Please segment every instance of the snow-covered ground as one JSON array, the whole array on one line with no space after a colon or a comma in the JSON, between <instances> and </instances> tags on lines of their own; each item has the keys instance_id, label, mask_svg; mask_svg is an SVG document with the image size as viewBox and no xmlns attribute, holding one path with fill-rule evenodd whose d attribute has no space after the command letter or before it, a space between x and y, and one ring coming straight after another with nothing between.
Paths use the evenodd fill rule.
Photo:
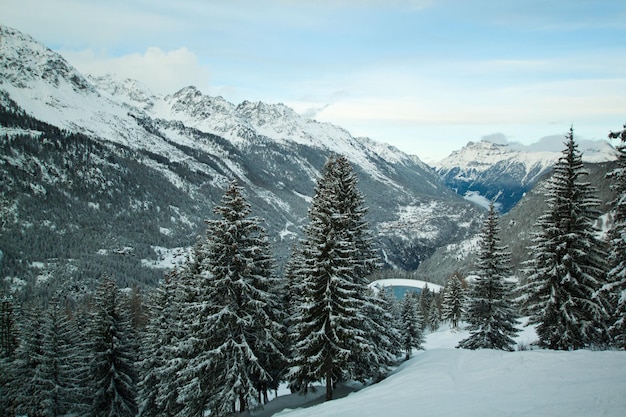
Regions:
<instances>
[{"instance_id":1,"label":"snow-covered ground","mask_svg":"<svg viewBox=\"0 0 626 417\"><path fill-rule=\"evenodd\" d=\"M319 397L325 395L322 389L306 398L296 395L282 395L262 409L251 414L256 417L274 415L282 417L351 417L411 416L514 417L573 417L626 416L626 351L592 351L582 350L569 352L542 350L532 350L509 352L486 350L471 351L453 348L459 341L469 334L465 331L454 332L443 326L440 331L427 336L426 350L417 352L384 381L353 393L341 392L348 396L325 403L320 403ZM526 328L517 338L519 344L526 345L535 339L534 330Z\"/></svg>"}]
</instances>

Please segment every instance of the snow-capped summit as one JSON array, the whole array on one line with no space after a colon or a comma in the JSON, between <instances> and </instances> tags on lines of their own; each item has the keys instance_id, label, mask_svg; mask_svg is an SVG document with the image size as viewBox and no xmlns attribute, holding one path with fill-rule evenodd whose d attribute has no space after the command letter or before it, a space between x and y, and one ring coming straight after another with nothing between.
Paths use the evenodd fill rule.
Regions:
<instances>
[{"instance_id":1,"label":"snow-capped summit","mask_svg":"<svg viewBox=\"0 0 626 417\"><path fill-rule=\"evenodd\" d=\"M20 88L34 88L41 80L57 88L65 86L79 93L95 93L93 86L61 56L43 45L30 36L5 26L0 26L0 71L2 75L2 84L10 84Z\"/></svg>"},{"instance_id":2,"label":"snow-capped summit","mask_svg":"<svg viewBox=\"0 0 626 417\"><path fill-rule=\"evenodd\" d=\"M110 96L127 104L131 107L134 107L145 110L150 110L161 98L157 95L151 92L147 86L136 80L128 78L123 78L113 74L107 74L100 76L88 76L88 80L101 92L107 92Z\"/></svg>"},{"instance_id":3,"label":"snow-capped summit","mask_svg":"<svg viewBox=\"0 0 626 417\"><path fill-rule=\"evenodd\" d=\"M500 144L485 140L477 142L470 142L460 150L456 151L435 165L436 170L447 185L470 200L486 202L494 199L502 212L508 212L536 182L541 177L548 172L562 154L561 142L550 137L550 144L543 141L533 145L523 145L515 143ZM618 157L615 150L606 140L597 141L580 141L579 146L585 162L596 163L614 160Z\"/></svg>"}]
</instances>

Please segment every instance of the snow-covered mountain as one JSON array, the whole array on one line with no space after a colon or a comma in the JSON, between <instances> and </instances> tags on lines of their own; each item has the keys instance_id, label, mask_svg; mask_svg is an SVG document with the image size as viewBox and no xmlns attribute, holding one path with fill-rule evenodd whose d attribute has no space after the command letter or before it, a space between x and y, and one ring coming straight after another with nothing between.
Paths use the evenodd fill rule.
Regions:
<instances>
[{"instance_id":1,"label":"snow-covered mountain","mask_svg":"<svg viewBox=\"0 0 626 417\"><path fill-rule=\"evenodd\" d=\"M27 35L6 27L0 27L0 134L4 151L0 154L0 206L6 214L0 244L4 256L1 265L3 277L27 276L44 282L50 274L94 275L106 271L118 273L118 280L147 282L158 278L162 272L147 268L177 248L191 245L231 180L236 179L245 189L254 214L264 218L281 265L304 224L318 174L330 153L345 154L355 166L369 211L368 217L386 264L413 270L438 247L470 237L480 227L482 211L450 191L430 167L392 147L363 138L356 138L340 127L304 118L282 104L244 102L237 105L188 87L167 96L155 95L139 82L111 76L85 77L58 55Z\"/></svg>"},{"instance_id":2,"label":"snow-covered mountain","mask_svg":"<svg viewBox=\"0 0 626 417\"><path fill-rule=\"evenodd\" d=\"M544 193L549 174L542 177L521 199L511 210L501 216L499 222L501 229L499 237L503 246L507 246L512 254L511 265L514 275L519 278L523 276L523 263L528 260L529 252L528 248L532 243L535 222L547 209ZM476 256L479 248L478 236L475 235L463 241L449 244L437 249L433 255L419 265L414 273L416 277L442 283L452 274L458 272L465 276L472 273L475 269ZM613 171L617 166L617 161L595 163L586 163L584 168L587 172L584 181L589 182L596 190L596 195L601 203L598 208L601 214L596 225L600 232L606 232L611 223L611 202L615 197L615 192L611 188L611 182L606 179L606 174Z\"/></svg>"},{"instance_id":3,"label":"snow-covered mountain","mask_svg":"<svg viewBox=\"0 0 626 417\"><path fill-rule=\"evenodd\" d=\"M495 199L502 213L508 212L536 183L541 177L548 173L561 155L562 148L552 147L547 149L540 144L526 146L512 143L502 144L493 143L487 140L476 142L470 142L460 150L455 152L435 165L436 171L450 188L469 200L484 203ZM617 156L615 149L606 141L580 141L579 146L585 162L597 163L616 160ZM564 141L557 141L559 145Z\"/></svg>"}]
</instances>

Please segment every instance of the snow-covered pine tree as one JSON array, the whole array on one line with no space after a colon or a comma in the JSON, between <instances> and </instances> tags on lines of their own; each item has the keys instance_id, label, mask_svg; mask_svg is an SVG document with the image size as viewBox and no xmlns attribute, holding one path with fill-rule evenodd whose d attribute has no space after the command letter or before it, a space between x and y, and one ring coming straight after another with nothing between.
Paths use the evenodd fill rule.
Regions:
<instances>
[{"instance_id":1,"label":"snow-covered pine tree","mask_svg":"<svg viewBox=\"0 0 626 417\"><path fill-rule=\"evenodd\" d=\"M372 348L362 352L367 356L363 358L357 358L351 363L353 376L357 380L366 380L371 378L375 381L379 381L385 378L392 367L397 364L401 349L401 335L398 322L394 312L395 306L383 289L376 294L369 295L369 302L365 307L365 313L371 327L367 332Z\"/></svg>"},{"instance_id":2,"label":"snow-covered pine tree","mask_svg":"<svg viewBox=\"0 0 626 417\"><path fill-rule=\"evenodd\" d=\"M42 317L42 307L38 304L32 304L24 308L24 315L20 323L20 339L18 347L15 353L16 358L13 364L13 370L14 374L10 387L9 396L14 398L17 414L36 415L43 413L43 393L38 389L40 388L35 381L35 373L37 369L41 364L43 354L43 350L41 342L43 338L43 330L40 325L40 321Z\"/></svg>"},{"instance_id":3,"label":"snow-covered pine tree","mask_svg":"<svg viewBox=\"0 0 626 417\"><path fill-rule=\"evenodd\" d=\"M236 182L232 182L222 198L221 204L213 210L220 218L207 222L207 240L196 281L197 302L188 303L185 314L194 321L189 326L186 369L182 373L191 384L183 388L183 403L191 401L210 409L213 414L222 415L234 412L237 403L241 412L245 410L258 391L272 382L272 371L275 364L283 360L279 341L283 327L278 314L278 283L272 272L273 262L267 236L258 218L249 217L251 210ZM198 394L205 403L198 401Z\"/></svg>"},{"instance_id":4,"label":"snow-covered pine tree","mask_svg":"<svg viewBox=\"0 0 626 417\"><path fill-rule=\"evenodd\" d=\"M405 353L405 360L409 360L413 349L423 349L423 344L425 340L424 333L424 329L425 325L416 293L411 292L406 292L401 302L400 321L400 330L402 347Z\"/></svg>"},{"instance_id":5,"label":"snow-covered pine tree","mask_svg":"<svg viewBox=\"0 0 626 417\"><path fill-rule=\"evenodd\" d=\"M465 304L465 293L462 284L461 278L459 273L453 273L448 279L443 291L442 314L442 319L450 322L450 327L455 330L458 329L459 322L462 318L464 314Z\"/></svg>"},{"instance_id":6,"label":"snow-covered pine tree","mask_svg":"<svg viewBox=\"0 0 626 417\"><path fill-rule=\"evenodd\" d=\"M137 398L137 374L135 369L137 358L136 334L133 330L127 302L118 290L114 281L105 275L95 293L95 303L92 313L89 332L92 358L90 364L90 388L92 392L92 405L87 415L96 417L129 416L134 416L138 413Z\"/></svg>"},{"instance_id":7,"label":"snow-covered pine tree","mask_svg":"<svg viewBox=\"0 0 626 417\"><path fill-rule=\"evenodd\" d=\"M619 153L618 167L606 175L613 181L612 188L616 193L615 199L612 203L613 209L614 223L608 233L610 248L608 260L610 268L607 281L600 294L606 297L610 307L610 318L608 332L612 343L620 349L626 349L626 124L623 131L610 132L609 137L613 139L621 139L621 144L615 147Z\"/></svg>"},{"instance_id":8,"label":"snow-covered pine tree","mask_svg":"<svg viewBox=\"0 0 626 417\"><path fill-rule=\"evenodd\" d=\"M183 408L178 402L176 385L177 375L181 359L173 353L173 347L179 340L181 333L177 318L180 313L180 305L175 298L176 294L176 273L172 272L165 275L160 284L150 296L147 308L148 312L146 326L142 336L141 360L138 364L140 372L140 380L138 384L139 396L139 417L156 417L164 415L174 415Z\"/></svg>"},{"instance_id":9,"label":"snow-covered pine tree","mask_svg":"<svg viewBox=\"0 0 626 417\"><path fill-rule=\"evenodd\" d=\"M431 304L434 297L433 293L427 283L422 289L419 294L418 306L420 309L420 313L424 320L424 330L426 331L428 328L428 319L430 315Z\"/></svg>"},{"instance_id":10,"label":"snow-covered pine tree","mask_svg":"<svg viewBox=\"0 0 626 417\"><path fill-rule=\"evenodd\" d=\"M500 240L498 236L499 230L498 217L492 201L489 207L488 215L480 235L480 240L476 263L475 281L471 283L469 292L466 319L469 324L470 336L459 342L457 347L471 349L485 348L489 349L512 350L515 342L512 337L518 332L516 327L517 312L512 304L513 283L506 280L511 276L510 263L510 252L507 247L498 246Z\"/></svg>"},{"instance_id":11,"label":"snow-covered pine tree","mask_svg":"<svg viewBox=\"0 0 626 417\"><path fill-rule=\"evenodd\" d=\"M81 411L80 406L83 400L82 395L82 384L80 370L82 366L79 360L84 359L84 352L82 352L75 325L71 320L65 307L58 299L54 299L48 306L43 315L40 322L42 330L41 346L42 350L33 378L33 383L40 399L40 407L42 415L54 417L66 415L71 412Z\"/></svg>"},{"instance_id":12,"label":"snow-covered pine tree","mask_svg":"<svg viewBox=\"0 0 626 417\"><path fill-rule=\"evenodd\" d=\"M300 244L295 244L292 249L291 255L285 266L284 279L284 284L281 292L283 305L287 308L284 318L285 337L283 342L284 354L287 358L293 357L296 340L295 325L297 324L298 310L305 301L304 297L306 293L304 282L302 278L301 270L305 263ZM301 390L299 386L290 385L290 389L294 392Z\"/></svg>"},{"instance_id":13,"label":"snow-covered pine tree","mask_svg":"<svg viewBox=\"0 0 626 417\"><path fill-rule=\"evenodd\" d=\"M13 415L15 406L15 396L16 392L13 388L16 371L15 364L15 352L18 346L18 336L16 318L13 299L11 296L0 295L0 410L5 410L4 412L0 412L0 416L9 415Z\"/></svg>"},{"instance_id":14,"label":"snow-covered pine tree","mask_svg":"<svg viewBox=\"0 0 626 417\"><path fill-rule=\"evenodd\" d=\"M2 295L0 297L0 358L7 358L13 356L17 347L17 329L14 310L14 306L13 297Z\"/></svg>"},{"instance_id":15,"label":"snow-covered pine tree","mask_svg":"<svg viewBox=\"0 0 626 417\"><path fill-rule=\"evenodd\" d=\"M546 193L548 207L535 224L536 230L530 249L530 260L526 269L527 283L520 288L520 300L525 311L530 317L529 324L537 324L538 344L549 349L566 350L583 348L598 343L604 336L607 317L602 301L597 297L600 289L605 282L607 254L594 226L594 222L599 216L597 209L600 201L594 196L595 190L589 183L582 180L587 173L584 168L580 151L574 140L573 128L567 135L564 152L554 167L553 173L547 184Z\"/></svg>"},{"instance_id":16,"label":"snow-covered pine tree","mask_svg":"<svg viewBox=\"0 0 626 417\"><path fill-rule=\"evenodd\" d=\"M389 289L382 287L377 294L377 297L382 299L386 310L385 321L387 325L391 330L392 334L393 345L390 351L395 356L395 362L397 362L397 357L403 352L402 339L402 335L401 331L402 327L401 320L401 307L400 303L396 298L393 292Z\"/></svg>"},{"instance_id":17,"label":"snow-covered pine tree","mask_svg":"<svg viewBox=\"0 0 626 417\"><path fill-rule=\"evenodd\" d=\"M332 400L333 386L339 381L354 377L352 363L360 361L367 361L371 350L376 349L369 334L375 327L365 312L368 303L366 278L377 264L367 231L368 225L363 218L366 210L363 206L363 197L357 189L357 177L345 156L331 156L325 165L316 186L315 194L309 212L310 223L305 227L305 237L302 243L303 264L301 270L305 291L304 300L295 318L297 323L294 327L296 341L291 369L288 377L291 383L306 389L309 382L326 380L326 400Z\"/></svg>"},{"instance_id":18,"label":"snow-covered pine tree","mask_svg":"<svg viewBox=\"0 0 626 417\"><path fill-rule=\"evenodd\" d=\"M437 331L441 323L441 312L442 298L442 294L438 292L437 293L433 291L432 296L431 304L429 310L429 315L426 322L431 333Z\"/></svg>"},{"instance_id":19,"label":"snow-covered pine tree","mask_svg":"<svg viewBox=\"0 0 626 417\"><path fill-rule=\"evenodd\" d=\"M13 363L13 357L0 357L0 417L7 417L15 415L15 404L11 389L14 374Z\"/></svg>"},{"instance_id":20,"label":"snow-covered pine tree","mask_svg":"<svg viewBox=\"0 0 626 417\"><path fill-rule=\"evenodd\" d=\"M208 312L200 310L208 307L210 285L205 281L210 275L202 273L206 256L206 238L199 237L189 257L185 263L170 273L173 293L173 302L165 305L163 313L165 322L171 324L161 329L166 340L163 347L163 366L156 370L158 383L158 395L155 401L157 406L168 414L180 417L191 417L202 416L212 405L213 397L211 373L205 363L192 368L190 362L204 354L210 349L211 334L205 333L204 318ZM201 300L208 300L203 304Z\"/></svg>"}]
</instances>

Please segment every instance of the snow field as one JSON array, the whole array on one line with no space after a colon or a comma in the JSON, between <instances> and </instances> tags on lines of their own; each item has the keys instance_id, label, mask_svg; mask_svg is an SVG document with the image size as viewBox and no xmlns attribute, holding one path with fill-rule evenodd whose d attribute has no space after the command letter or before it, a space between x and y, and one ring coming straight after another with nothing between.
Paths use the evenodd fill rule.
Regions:
<instances>
[{"instance_id":1,"label":"snow field","mask_svg":"<svg viewBox=\"0 0 626 417\"><path fill-rule=\"evenodd\" d=\"M427 335L424 351L414 352L413 358L404 363L385 380L342 398L310 407L293 409L315 401L310 393L307 399L297 395L281 396L266 406L264 410L251 413L258 417L273 415L283 417L388 417L436 416L481 417L596 417L602 416L623 417L626 413L626 351L595 351L581 350L568 352L543 350L530 350L511 352L488 350L464 350L453 347L469 334L466 330L452 331L445 325L438 332ZM525 347L535 339L533 329L525 327L516 340ZM272 414L284 407L292 408Z\"/></svg>"}]
</instances>

